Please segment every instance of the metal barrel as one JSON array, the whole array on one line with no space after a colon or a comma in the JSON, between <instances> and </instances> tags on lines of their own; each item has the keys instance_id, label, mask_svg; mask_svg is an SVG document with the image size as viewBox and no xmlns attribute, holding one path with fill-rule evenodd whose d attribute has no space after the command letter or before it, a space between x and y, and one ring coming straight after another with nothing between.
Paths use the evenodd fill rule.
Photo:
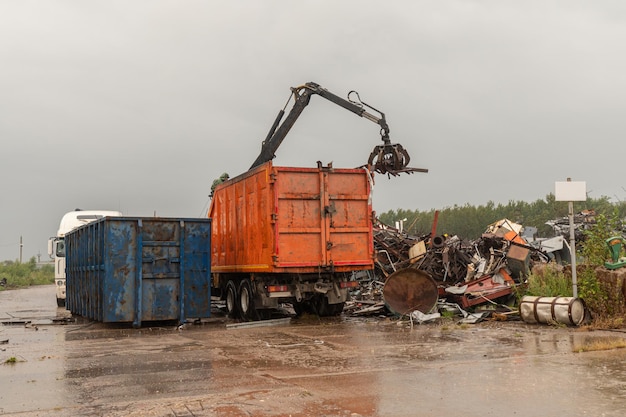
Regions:
<instances>
[{"instance_id":1,"label":"metal barrel","mask_svg":"<svg viewBox=\"0 0 626 417\"><path fill-rule=\"evenodd\" d=\"M585 305L582 299L573 297L550 297L524 296L521 301L519 309L521 318L524 322L532 324L539 323L556 323L574 326L582 324L585 318Z\"/></svg>"},{"instance_id":2,"label":"metal barrel","mask_svg":"<svg viewBox=\"0 0 626 417\"><path fill-rule=\"evenodd\" d=\"M438 291L437 284L429 274L423 271L413 268L405 268L395 272L388 277L383 288L383 298L388 309L393 313L400 315L404 315L409 314L413 311L418 310L423 313L428 313L436 306L438 299Z\"/></svg>"},{"instance_id":3,"label":"metal barrel","mask_svg":"<svg viewBox=\"0 0 626 417\"><path fill-rule=\"evenodd\" d=\"M440 248L444 246L445 240L446 239L442 236L434 236L432 239L431 243L432 247L436 248Z\"/></svg>"}]
</instances>

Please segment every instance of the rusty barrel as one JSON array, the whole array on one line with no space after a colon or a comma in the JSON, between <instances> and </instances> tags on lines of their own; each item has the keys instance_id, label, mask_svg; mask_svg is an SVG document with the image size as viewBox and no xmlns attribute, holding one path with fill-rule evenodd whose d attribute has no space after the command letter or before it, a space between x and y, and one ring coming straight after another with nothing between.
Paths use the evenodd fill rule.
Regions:
<instances>
[{"instance_id":1,"label":"rusty barrel","mask_svg":"<svg viewBox=\"0 0 626 417\"><path fill-rule=\"evenodd\" d=\"M386 306L392 312L399 315L404 315L409 314L413 311L418 310L423 313L428 313L436 306L438 299L438 291L437 284L428 273L414 268L406 268L395 272L388 277L383 288L383 295Z\"/></svg>"},{"instance_id":2,"label":"rusty barrel","mask_svg":"<svg viewBox=\"0 0 626 417\"><path fill-rule=\"evenodd\" d=\"M519 310L521 318L524 322L533 324L538 323L556 323L577 326L583 323L585 316L585 305L582 299L573 297L552 297L524 296L521 301Z\"/></svg>"}]
</instances>

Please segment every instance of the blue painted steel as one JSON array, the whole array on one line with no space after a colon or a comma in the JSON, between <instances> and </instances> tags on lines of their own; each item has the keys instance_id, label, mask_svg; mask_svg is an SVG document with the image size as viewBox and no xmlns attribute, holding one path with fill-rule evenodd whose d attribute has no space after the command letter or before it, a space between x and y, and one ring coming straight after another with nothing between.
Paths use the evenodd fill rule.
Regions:
<instances>
[{"instance_id":1,"label":"blue painted steel","mask_svg":"<svg viewBox=\"0 0 626 417\"><path fill-rule=\"evenodd\" d=\"M66 307L73 313L101 322L132 322L134 327L140 327L143 321L177 320L182 324L189 318L205 318L210 316L211 299L210 294L210 253L211 219L173 218L107 217L81 227L66 235L66 258L67 292Z\"/></svg>"}]
</instances>

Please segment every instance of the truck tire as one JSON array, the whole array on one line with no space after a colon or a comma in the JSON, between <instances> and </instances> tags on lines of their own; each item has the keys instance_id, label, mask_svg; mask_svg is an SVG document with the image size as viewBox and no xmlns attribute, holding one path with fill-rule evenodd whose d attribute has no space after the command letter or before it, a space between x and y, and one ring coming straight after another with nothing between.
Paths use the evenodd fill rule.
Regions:
<instances>
[{"instance_id":1,"label":"truck tire","mask_svg":"<svg viewBox=\"0 0 626 417\"><path fill-rule=\"evenodd\" d=\"M255 307L254 298L254 294L252 290L252 286L249 279L245 279L241 281L239 288L239 311L243 320L250 321L254 321L259 320L259 315Z\"/></svg>"},{"instance_id":2,"label":"truck tire","mask_svg":"<svg viewBox=\"0 0 626 417\"><path fill-rule=\"evenodd\" d=\"M307 312L306 305L304 301L299 301L301 302L294 301L292 304L296 317L300 317L301 316L306 312Z\"/></svg>"},{"instance_id":3,"label":"truck tire","mask_svg":"<svg viewBox=\"0 0 626 417\"><path fill-rule=\"evenodd\" d=\"M66 303L65 304L65 299L60 298L56 298L57 306L60 307L65 307Z\"/></svg>"},{"instance_id":4,"label":"truck tire","mask_svg":"<svg viewBox=\"0 0 626 417\"><path fill-rule=\"evenodd\" d=\"M238 294L235 283L231 280L229 280L226 285L225 294L225 298L227 313L228 317L234 318L238 318L239 313L238 302Z\"/></svg>"},{"instance_id":5,"label":"truck tire","mask_svg":"<svg viewBox=\"0 0 626 417\"><path fill-rule=\"evenodd\" d=\"M330 315L333 316L340 316L343 311L345 305L345 301L341 303L333 304L329 305L330 311Z\"/></svg>"},{"instance_id":6,"label":"truck tire","mask_svg":"<svg viewBox=\"0 0 626 417\"><path fill-rule=\"evenodd\" d=\"M343 310L345 303L329 304L328 299L325 295L318 295L314 300L314 306L317 311L318 316L322 317L335 316L340 315Z\"/></svg>"}]
</instances>

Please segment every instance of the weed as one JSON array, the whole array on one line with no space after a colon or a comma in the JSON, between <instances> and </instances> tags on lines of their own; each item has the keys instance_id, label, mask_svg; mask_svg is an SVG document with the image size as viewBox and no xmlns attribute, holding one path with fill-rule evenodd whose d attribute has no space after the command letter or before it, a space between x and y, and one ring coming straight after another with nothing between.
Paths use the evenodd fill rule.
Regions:
<instances>
[{"instance_id":1,"label":"weed","mask_svg":"<svg viewBox=\"0 0 626 417\"><path fill-rule=\"evenodd\" d=\"M6 359L4 363L7 364L13 364L17 363L17 358L12 356L13 357L11 357L7 359Z\"/></svg>"},{"instance_id":2,"label":"weed","mask_svg":"<svg viewBox=\"0 0 626 417\"><path fill-rule=\"evenodd\" d=\"M444 310L440 313L442 318L447 319L451 319L457 314L453 311L448 310Z\"/></svg>"}]
</instances>

